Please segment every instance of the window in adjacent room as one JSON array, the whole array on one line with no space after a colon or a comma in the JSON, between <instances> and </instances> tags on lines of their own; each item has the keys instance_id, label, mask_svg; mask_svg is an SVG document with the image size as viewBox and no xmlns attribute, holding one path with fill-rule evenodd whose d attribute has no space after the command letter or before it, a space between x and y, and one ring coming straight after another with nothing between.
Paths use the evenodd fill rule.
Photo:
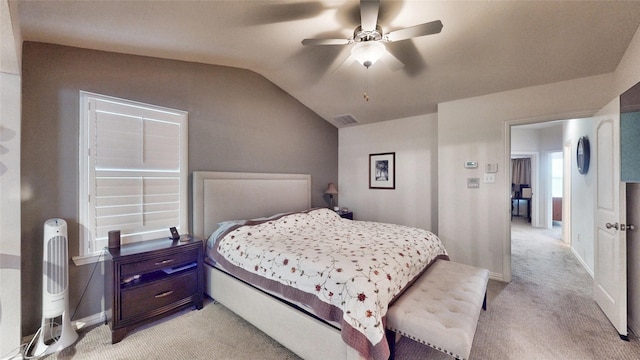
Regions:
<instances>
[{"instance_id":1,"label":"window in adjacent room","mask_svg":"<svg viewBox=\"0 0 640 360\"><path fill-rule=\"evenodd\" d=\"M563 195L563 152L556 152L551 154L552 158L551 163L552 197L557 198L561 198Z\"/></svg>"},{"instance_id":2,"label":"window in adjacent room","mask_svg":"<svg viewBox=\"0 0 640 360\"><path fill-rule=\"evenodd\" d=\"M168 228L175 226L182 233L187 231L187 112L80 91L80 193L79 197L80 257L73 260L79 264L99 255L107 244L109 230L120 230L123 243L136 242L170 235Z\"/></svg>"}]
</instances>

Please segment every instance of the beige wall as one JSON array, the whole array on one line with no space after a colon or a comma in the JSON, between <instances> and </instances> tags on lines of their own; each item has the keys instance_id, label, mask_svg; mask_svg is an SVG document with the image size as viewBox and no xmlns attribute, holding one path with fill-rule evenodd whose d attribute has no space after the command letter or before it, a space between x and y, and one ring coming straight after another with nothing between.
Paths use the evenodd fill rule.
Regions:
<instances>
[{"instance_id":1,"label":"beige wall","mask_svg":"<svg viewBox=\"0 0 640 360\"><path fill-rule=\"evenodd\" d=\"M352 127L341 128L339 134L339 204L354 211L354 217L359 220L389 222L422 228L437 232L437 186L436 179L437 157L437 114L420 116ZM396 167L396 190L369 189L369 154L395 151Z\"/></svg>"},{"instance_id":2,"label":"beige wall","mask_svg":"<svg viewBox=\"0 0 640 360\"><path fill-rule=\"evenodd\" d=\"M593 275L594 268L595 240L593 223L595 210L595 171L588 171L587 174L580 174L574 164L576 164L576 154L572 150L571 157L571 205L571 245L572 251L585 268L589 274ZM576 119L568 121L565 127L564 136L564 143L570 142L574 148L581 136L586 136L590 139L594 139L593 119Z\"/></svg>"},{"instance_id":3,"label":"beige wall","mask_svg":"<svg viewBox=\"0 0 640 360\"><path fill-rule=\"evenodd\" d=\"M0 358L7 354L14 354L18 352L21 341L20 325L21 321L20 312L21 306L20 297L15 295L20 293L20 256L21 252L20 245L20 116L20 76L1 72L0 77L0 230L0 340Z\"/></svg>"},{"instance_id":4,"label":"beige wall","mask_svg":"<svg viewBox=\"0 0 640 360\"><path fill-rule=\"evenodd\" d=\"M312 174L312 205L327 206L322 195L327 183L338 180L338 130L261 75L242 69L96 51L38 43L25 43L23 54L22 101L22 184L27 195L22 204L22 262L23 334L33 334L39 325L41 302L41 268L43 224L48 218L61 217L69 224L70 256L78 255L78 151L79 91L83 90L187 111L189 115L189 171L198 170L291 173ZM92 279L93 264L70 268L70 305L72 313L77 309L73 320L102 312L103 283L100 265ZM88 291L79 301L86 286Z\"/></svg>"},{"instance_id":5,"label":"beige wall","mask_svg":"<svg viewBox=\"0 0 640 360\"><path fill-rule=\"evenodd\" d=\"M454 260L489 269L494 277L510 280L510 265L505 258L510 252L509 232L510 210L510 176L506 170L510 155L509 144L505 144L507 125L547 120L563 119L592 114L609 101L613 87L613 74L609 74L556 83L439 104L438 125L438 165L439 206L438 211L439 233ZM466 177L482 177L482 171L472 174L461 165L466 160L479 161L479 167L483 168L488 163L498 163L499 171L493 184L480 183L480 189L466 189Z\"/></svg>"},{"instance_id":6,"label":"beige wall","mask_svg":"<svg viewBox=\"0 0 640 360\"><path fill-rule=\"evenodd\" d=\"M21 271L20 256L21 252L20 241L20 126L21 98L20 56L21 40L19 32L15 31L18 27L11 15L7 0L0 0L0 7L0 340L0 358L8 358L20 352L21 336L21 297L14 294L20 294L21 288L20 275Z\"/></svg>"},{"instance_id":7,"label":"beige wall","mask_svg":"<svg viewBox=\"0 0 640 360\"><path fill-rule=\"evenodd\" d=\"M498 176L498 181L474 191L464 191L465 170L460 166L453 166L473 156L480 162L480 166L488 162L499 162L499 168L505 169L506 155L505 132L508 125L538 121L590 116L634 84L640 80L640 30L635 36L616 71L608 74L450 102L439 105L438 124L439 159L438 178L440 200L438 209L439 233L454 258L460 261L488 268L494 276L510 280L510 265L506 261L510 252L508 212L508 193L506 190L506 175ZM465 207L456 206L464 201L471 206ZM459 217L470 220L460 225ZM444 197L453 200L444 203Z\"/></svg>"},{"instance_id":8,"label":"beige wall","mask_svg":"<svg viewBox=\"0 0 640 360\"><path fill-rule=\"evenodd\" d=\"M638 28L635 35L626 51L615 72L615 94L617 97L640 81L640 28Z\"/></svg>"}]
</instances>

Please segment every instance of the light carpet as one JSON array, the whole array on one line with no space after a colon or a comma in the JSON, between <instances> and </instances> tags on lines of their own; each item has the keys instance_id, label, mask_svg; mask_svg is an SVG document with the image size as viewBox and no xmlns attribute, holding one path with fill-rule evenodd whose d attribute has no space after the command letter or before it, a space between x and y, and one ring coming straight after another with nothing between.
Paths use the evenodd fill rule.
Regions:
<instances>
[{"instance_id":1,"label":"light carpet","mask_svg":"<svg viewBox=\"0 0 640 360\"><path fill-rule=\"evenodd\" d=\"M47 357L47 359L99 359L109 360L120 359L149 359L166 360L189 359L256 359L273 360L300 359L296 355L233 313L222 305L207 301L203 309L183 311L169 317L135 329L128 333L122 341L111 345L111 331L107 325L98 326L88 330L79 332L80 338L74 345Z\"/></svg>"},{"instance_id":2,"label":"light carpet","mask_svg":"<svg viewBox=\"0 0 640 360\"><path fill-rule=\"evenodd\" d=\"M592 279L575 259L567 245L560 241L560 231L534 229L520 219L514 218L512 233L512 282L508 284L491 280L488 287L488 310L481 313L471 353L471 359L516 359L520 360L583 359L640 359L640 340L630 333L630 341L622 341L594 301L592 293ZM187 311L130 332L121 343L111 345L109 328L104 324L80 333L80 338L76 344L47 358L56 359L260 359L300 359L297 356L221 305L208 302L201 311ZM397 360L433 359L450 360L449 356L404 337L397 346Z\"/></svg>"}]
</instances>

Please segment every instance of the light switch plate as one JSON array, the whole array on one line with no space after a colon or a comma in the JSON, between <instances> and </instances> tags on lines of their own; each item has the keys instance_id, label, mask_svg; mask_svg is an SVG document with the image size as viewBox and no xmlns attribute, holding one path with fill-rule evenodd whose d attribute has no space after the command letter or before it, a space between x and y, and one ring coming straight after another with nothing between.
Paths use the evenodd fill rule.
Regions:
<instances>
[{"instance_id":1,"label":"light switch plate","mask_svg":"<svg viewBox=\"0 0 640 360\"><path fill-rule=\"evenodd\" d=\"M484 182L487 183L495 183L495 173L485 173L484 176Z\"/></svg>"}]
</instances>

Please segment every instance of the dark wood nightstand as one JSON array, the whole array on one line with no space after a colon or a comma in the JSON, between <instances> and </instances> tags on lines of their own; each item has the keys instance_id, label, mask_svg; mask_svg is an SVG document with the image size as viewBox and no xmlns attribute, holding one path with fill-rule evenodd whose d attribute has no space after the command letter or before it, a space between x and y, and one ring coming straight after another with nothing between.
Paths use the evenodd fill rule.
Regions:
<instances>
[{"instance_id":1,"label":"dark wood nightstand","mask_svg":"<svg viewBox=\"0 0 640 360\"><path fill-rule=\"evenodd\" d=\"M336 212L343 218L353 220L353 213L354 212L350 211L345 212L341 211Z\"/></svg>"},{"instance_id":2,"label":"dark wood nightstand","mask_svg":"<svg viewBox=\"0 0 640 360\"><path fill-rule=\"evenodd\" d=\"M122 245L120 248L108 249L105 264L105 293L107 321L112 332L112 344L121 341L128 331L144 323L150 322L191 306L202 309L204 297L203 241L185 234L181 237L187 241L176 241L166 238Z\"/></svg>"}]
</instances>

